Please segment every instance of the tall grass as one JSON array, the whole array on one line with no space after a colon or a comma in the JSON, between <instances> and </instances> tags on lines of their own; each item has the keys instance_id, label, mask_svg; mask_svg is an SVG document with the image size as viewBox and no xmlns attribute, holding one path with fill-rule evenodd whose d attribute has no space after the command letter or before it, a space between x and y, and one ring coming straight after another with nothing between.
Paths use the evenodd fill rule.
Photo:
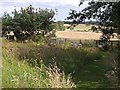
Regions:
<instances>
[{"instance_id":1,"label":"tall grass","mask_svg":"<svg viewBox=\"0 0 120 90\"><path fill-rule=\"evenodd\" d=\"M9 45L3 46L3 54L2 61L3 59L2 78L2 87L7 88L69 88L76 87L74 83L71 81L71 77L70 75L66 76L64 73L64 71L60 72L59 73L60 69L59 69L56 64L51 65L49 66L45 66L43 62L41 60L38 67L37 63L35 63L34 67L24 59L25 60L19 60L21 59L17 57L19 56L15 56L19 53L15 53L16 51L14 50L15 46L13 49L14 44L12 43L10 47Z\"/></svg>"},{"instance_id":2,"label":"tall grass","mask_svg":"<svg viewBox=\"0 0 120 90\"><path fill-rule=\"evenodd\" d=\"M48 68L47 66L47 71L46 71L49 77L50 84L51 88L72 88L77 86L72 82L71 81L72 76L71 78L70 74L66 77L64 72L61 72L59 68L58 68L56 64L52 65L51 64Z\"/></svg>"},{"instance_id":3,"label":"tall grass","mask_svg":"<svg viewBox=\"0 0 120 90\"><path fill-rule=\"evenodd\" d=\"M107 55L106 52L101 51L95 47L91 47L77 48L70 47L68 43L64 46L57 46L53 47L46 44L32 43L34 42L20 43L3 41L3 67L3 87L37 87L44 88L48 87L55 88L66 88L77 87L81 87L86 86L79 82L81 81L85 82L88 85L87 81L89 84L88 88L91 85L93 85L91 82L95 82L94 87L100 87L102 84L104 79L103 74L103 69L101 66L103 58ZM92 73L87 73L84 71L90 72ZM20 85L21 82L24 85ZM100 78L100 82L99 84L99 80Z\"/></svg>"}]
</instances>

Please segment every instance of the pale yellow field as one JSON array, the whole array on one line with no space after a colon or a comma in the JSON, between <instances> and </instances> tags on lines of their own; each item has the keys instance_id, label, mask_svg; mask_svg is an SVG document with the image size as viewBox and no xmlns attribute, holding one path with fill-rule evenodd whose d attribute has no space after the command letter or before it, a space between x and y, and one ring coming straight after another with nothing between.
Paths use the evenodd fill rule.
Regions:
<instances>
[{"instance_id":1,"label":"pale yellow field","mask_svg":"<svg viewBox=\"0 0 120 90\"><path fill-rule=\"evenodd\" d=\"M57 37L60 38L72 39L79 40L77 39L82 40L98 40L99 38L102 34L102 33L88 32L84 32L70 31L57 31L56 34Z\"/></svg>"},{"instance_id":2,"label":"pale yellow field","mask_svg":"<svg viewBox=\"0 0 120 90\"><path fill-rule=\"evenodd\" d=\"M99 39L102 34L102 33L89 32L85 32L71 31L57 31L56 34L57 38L71 39L76 40L99 40ZM118 40L118 38L113 38L115 39L112 38L111 40Z\"/></svg>"}]
</instances>

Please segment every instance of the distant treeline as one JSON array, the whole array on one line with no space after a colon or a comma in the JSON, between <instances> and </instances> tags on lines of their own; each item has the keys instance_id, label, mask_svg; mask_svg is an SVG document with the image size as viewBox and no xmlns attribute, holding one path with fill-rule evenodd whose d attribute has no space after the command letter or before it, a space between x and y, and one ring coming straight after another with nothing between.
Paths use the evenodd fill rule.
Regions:
<instances>
[{"instance_id":1,"label":"distant treeline","mask_svg":"<svg viewBox=\"0 0 120 90\"><path fill-rule=\"evenodd\" d=\"M97 24L97 22L95 21L90 21L82 22L70 21L63 21L65 25L66 24Z\"/></svg>"}]
</instances>

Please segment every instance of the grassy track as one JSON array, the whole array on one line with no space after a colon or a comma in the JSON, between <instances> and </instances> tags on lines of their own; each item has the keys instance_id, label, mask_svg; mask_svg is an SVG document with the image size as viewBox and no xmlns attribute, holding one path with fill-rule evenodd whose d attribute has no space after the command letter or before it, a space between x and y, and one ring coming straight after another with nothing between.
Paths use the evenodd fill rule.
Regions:
<instances>
[{"instance_id":1,"label":"grassy track","mask_svg":"<svg viewBox=\"0 0 120 90\"><path fill-rule=\"evenodd\" d=\"M101 51L99 50L94 47L79 48L63 47L57 46L59 47L54 47L44 46L38 45L34 43L23 43L9 42L3 41L3 70L2 68L3 74L2 76L3 80L3 87L41 87L43 88L50 87L49 80L45 73L44 69L45 68L41 69L41 59L43 65L49 66L49 64L53 64L55 61L61 72L63 70L66 76L71 73L73 83L74 81L76 85L76 86L80 88L90 88L94 87L95 88L106 87L107 85L106 81L107 81L104 74L105 74L105 69L103 65L103 62L106 56L110 55L109 54L108 52Z\"/></svg>"}]
</instances>

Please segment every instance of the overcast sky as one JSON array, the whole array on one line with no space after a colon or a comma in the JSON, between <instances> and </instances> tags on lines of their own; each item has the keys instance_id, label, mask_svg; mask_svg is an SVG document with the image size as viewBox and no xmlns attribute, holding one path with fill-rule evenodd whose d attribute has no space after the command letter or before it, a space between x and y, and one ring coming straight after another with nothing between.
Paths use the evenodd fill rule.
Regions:
<instances>
[{"instance_id":1,"label":"overcast sky","mask_svg":"<svg viewBox=\"0 0 120 90\"><path fill-rule=\"evenodd\" d=\"M8 13L12 13L10 12L14 10L15 7L17 10L20 10L21 7L26 7L31 4L32 5L34 6L32 7L38 8L42 8L42 9L46 8L55 10L56 9L58 10L58 14L54 16L56 17L53 17L57 20L66 20L64 19L68 16L70 9L73 9L79 11L87 6L87 3L86 3L80 7L78 5L80 1L81 0L0 0L0 16L2 16L6 10Z\"/></svg>"}]
</instances>

